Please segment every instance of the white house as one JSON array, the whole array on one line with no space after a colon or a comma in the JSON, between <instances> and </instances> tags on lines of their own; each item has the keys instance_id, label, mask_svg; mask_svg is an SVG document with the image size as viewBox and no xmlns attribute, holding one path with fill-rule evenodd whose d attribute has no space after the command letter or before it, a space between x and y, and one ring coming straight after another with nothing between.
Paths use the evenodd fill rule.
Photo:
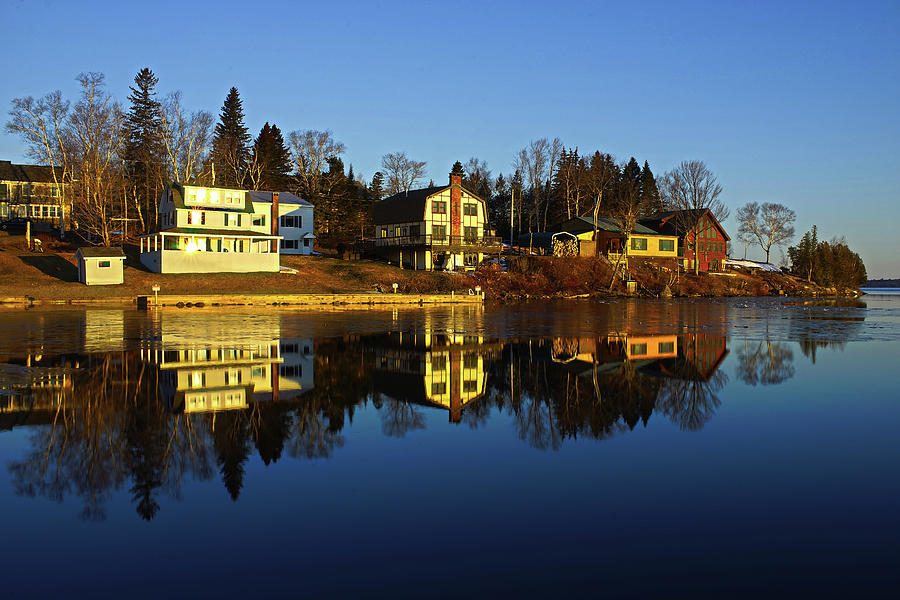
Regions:
<instances>
[{"instance_id":1,"label":"white house","mask_svg":"<svg viewBox=\"0 0 900 600\"><path fill-rule=\"evenodd\" d=\"M187 185L175 183L166 187L160 202L159 214L160 232L140 237L142 263L155 272L168 273L237 272L279 271L280 267L279 253L308 254L313 250L313 206L288 192L261 192Z\"/></svg>"},{"instance_id":2,"label":"white house","mask_svg":"<svg viewBox=\"0 0 900 600\"><path fill-rule=\"evenodd\" d=\"M271 219L270 227L253 225L251 228L262 233L267 231L282 236L280 253L284 254L307 255L312 252L315 238L313 231L313 225L314 209L312 204L289 192L277 192L249 191L248 194L252 202L254 214L277 215L277 219Z\"/></svg>"}]
</instances>

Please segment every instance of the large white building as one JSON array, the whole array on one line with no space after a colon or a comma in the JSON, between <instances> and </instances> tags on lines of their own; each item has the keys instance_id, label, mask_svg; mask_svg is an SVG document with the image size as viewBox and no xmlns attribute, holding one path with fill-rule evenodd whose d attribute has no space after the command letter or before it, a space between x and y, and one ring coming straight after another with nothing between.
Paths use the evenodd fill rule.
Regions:
<instances>
[{"instance_id":1,"label":"large white building","mask_svg":"<svg viewBox=\"0 0 900 600\"><path fill-rule=\"evenodd\" d=\"M293 194L282 192L266 192L184 185L175 183L166 187L160 202L159 214L160 232L140 237L141 262L153 271L165 273L238 272L278 271L280 267L279 254L309 254L313 247L313 206Z\"/></svg>"}]
</instances>

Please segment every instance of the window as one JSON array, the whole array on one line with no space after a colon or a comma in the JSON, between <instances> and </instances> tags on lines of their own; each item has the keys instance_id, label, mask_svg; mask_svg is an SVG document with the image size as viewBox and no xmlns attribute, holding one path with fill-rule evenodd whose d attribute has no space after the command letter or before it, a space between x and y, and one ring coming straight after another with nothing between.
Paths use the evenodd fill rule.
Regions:
<instances>
[{"instance_id":1,"label":"window","mask_svg":"<svg viewBox=\"0 0 900 600\"><path fill-rule=\"evenodd\" d=\"M447 230L446 226L442 225L432 225L432 236L434 240L445 240L447 235Z\"/></svg>"},{"instance_id":2,"label":"window","mask_svg":"<svg viewBox=\"0 0 900 600\"><path fill-rule=\"evenodd\" d=\"M463 368L468 369L478 368L478 354L474 353L466 353L463 357Z\"/></svg>"},{"instance_id":3,"label":"window","mask_svg":"<svg viewBox=\"0 0 900 600\"><path fill-rule=\"evenodd\" d=\"M659 353L673 353L675 348L675 342L660 342L658 345L658 349Z\"/></svg>"},{"instance_id":4,"label":"window","mask_svg":"<svg viewBox=\"0 0 900 600\"><path fill-rule=\"evenodd\" d=\"M639 355L647 355L647 346L646 342L641 344L630 344L630 353L632 356Z\"/></svg>"},{"instance_id":5,"label":"window","mask_svg":"<svg viewBox=\"0 0 900 600\"><path fill-rule=\"evenodd\" d=\"M466 226L464 229L464 235L466 242L471 243L477 241L478 237L478 227Z\"/></svg>"},{"instance_id":6,"label":"window","mask_svg":"<svg viewBox=\"0 0 900 600\"><path fill-rule=\"evenodd\" d=\"M478 214L477 205L476 203L464 203L463 210L463 214L467 216L476 216L476 218Z\"/></svg>"},{"instance_id":7,"label":"window","mask_svg":"<svg viewBox=\"0 0 900 600\"><path fill-rule=\"evenodd\" d=\"M435 355L431 357L431 362L432 370L438 370L442 371L446 370L446 366L447 362L446 356L442 355Z\"/></svg>"},{"instance_id":8,"label":"window","mask_svg":"<svg viewBox=\"0 0 900 600\"><path fill-rule=\"evenodd\" d=\"M431 388L431 394L434 396L438 395L442 395L446 393L446 382L433 382Z\"/></svg>"},{"instance_id":9,"label":"window","mask_svg":"<svg viewBox=\"0 0 900 600\"><path fill-rule=\"evenodd\" d=\"M265 226L266 222L266 218L265 215L255 215L257 214L253 215L252 224L254 226Z\"/></svg>"},{"instance_id":10,"label":"window","mask_svg":"<svg viewBox=\"0 0 900 600\"><path fill-rule=\"evenodd\" d=\"M187 219L187 225L192 225L205 224L206 220L205 218L206 214L204 211L189 211Z\"/></svg>"},{"instance_id":11,"label":"window","mask_svg":"<svg viewBox=\"0 0 900 600\"><path fill-rule=\"evenodd\" d=\"M664 252L670 252L674 251L674 240L659 240L659 251Z\"/></svg>"},{"instance_id":12,"label":"window","mask_svg":"<svg viewBox=\"0 0 900 600\"><path fill-rule=\"evenodd\" d=\"M214 204L218 204L219 200L218 191L214 190L210 190L209 195L209 203Z\"/></svg>"},{"instance_id":13,"label":"window","mask_svg":"<svg viewBox=\"0 0 900 600\"><path fill-rule=\"evenodd\" d=\"M279 368L279 375L285 377L302 377L302 365L281 365Z\"/></svg>"},{"instance_id":14,"label":"window","mask_svg":"<svg viewBox=\"0 0 900 600\"><path fill-rule=\"evenodd\" d=\"M478 384L478 380L463 380L463 393L474 393L479 391Z\"/></svg>"},{"instance_id":15,"label":"window","mask_svg":"<svg viewBox=\"0 0 900 600\"><path fill-rule=\"evenodd\" d=\"M302 227L302 216L296 215L285 215L280 217L280 223L281 227L291 227L298 228Z\"/></svg>"},{"instance_id":16,"label":"window","mask_svg":"<svg viewBox=\"0 0 900 600\"><path fill-rule=\"evenodd\" d=\"M464 266L478 266L478 255L475 253L464 253Z\"/></svg>"},{"instance_id":17,"label":"window","mask_svg":"<svg viewBox=\"0 0 900 600\"><path fill-rule=\"evenodd\" d=\"M381 229L380 227L380 237L382 238L386 238L388 232L386 227L382 227Z\"/></svg>"},{"instance_id":18,"label":"window","mask_svg":"<svg viewBox=\"0 0 900 600\"><path fill-rule=\"evenodd\" d=\"M308 239L304 239L303 242L304 247L309 247L310 243L310 240Z\"/></svg>"},{"instance_id":19,"label":"window","mask_svg":"<svg viewBox=\"0 0 900 600\"><path fill-rule=\"evenodd\" d=\"M437 214L446 214L447 210L447 206L446 201L434 200L432 202L432 213Z\"/></svg>"},{"instance_id":20,"label":"window","mask_svg":"<svg viewBox=\"0 0 900 600\"><path fill-rule=\"evenodd\" d=\"M299 245L299 240L284 239L282 242L282 247L285 249L298 249Z\"/></svg>"},{"instance_id":21,"label":"window","mask_svg":"<svg viewBox=\"0 0 900 600\"><path fill-rule=\"evenodd\" d=\"M101 268L110 268L111 266L111 261L107 260L105 261L99 261L99 265L97 265Z\"/></svg>"},{"instance_id":22,"label":"window","mask_svg":"<svg viewBox=\"0 0 900 600\"><path fill-rule=\"evenodd\" d=\"M253 366L251 369L251 377L255 379L262 378L266 378L266 367L262 366Z\"/></svg>"},{"instance_id":23,"label":"window","mask_svg":"<svg viewBox=\"0 0 900 600\"><path fill-rule=\"evenodd\" d=\"M240 214L226 214L226 226L231 227L240 227Z\"/></svg>"},{"instance_id":24,"label":"window","mask_svg":"<svg viewBox=\"0 0 900 600\"><path fill-rule=\"evenodd\" d=\"M631 238L631 249L639 251L647 251L647 238Z\"/></svg>"}]
</instances>

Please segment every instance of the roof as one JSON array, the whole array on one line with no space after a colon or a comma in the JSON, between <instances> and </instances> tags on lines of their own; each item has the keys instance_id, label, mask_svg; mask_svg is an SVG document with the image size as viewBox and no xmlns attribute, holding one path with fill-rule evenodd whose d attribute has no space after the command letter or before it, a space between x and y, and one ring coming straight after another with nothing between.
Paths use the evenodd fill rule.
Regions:
<instances>
[{"instance_id":1,"label":"roof","mask_svg":"<svg viewBox=\"0 0 900 600\"><path fill-rule=\"evenodd\" d=\"M451 188L450 185L423 188L395 194L376 203L373 209L373 219L375 225L413 222L425 220L425 205L427 198ZM480 197L463 186L459 187L469 195L483 201Z\"/></svg>"},{"instance_id":2,"label":"roof","mask_svg":"<svg viewBox=\"0 0 900 600\"><path fill-rule=\"evenodd\" d=\"M550 228L550 230L559 232L564 231L569 233L578 234L593 231L594 227L593 218L584 216L573 218ZM602 218L598 218L597 225L598 230L616 233L621 233L621 229L619 225L610 219ZM669 234L662 234L637 222L631 234L655 236Z\"/></svg>"},{"instance_id":3,"label":"roof","mask_svg":"<svg viewBox=\"0 0 900 600\"><path fill-rule=\"evenodd\" d=\"M203 228L181 227L174 227L138 237L150 237L161 234L192 235L219 237L243 237L266 238L282 238L283 236L261 233L249 230L237 229L223 229Z\"/></svg>"},{"instance_id":4,"label":"roof","mask_svg":"<svg viewBox=\"0 0 900 600\"><path fill-rule=\"evenodd\" d=\"M374 224L378 225L419 221L425 220L425 204L427 198L448 188L450 186L437 186L414 190L404 193L399 193L384 199L374 205L373 210L373 216Z\"/></svg>"},{"instance_id":5,"label":"roof","mask_svg":"<svg viewBox=\"0 0 900 600\"><path fill-rule=\"evenodd\" d=\"M54 183L53 171L50 166L36 165L24 165L14 164L9 161L4 161L0 160L0 180L7 181L32 182L39 183ZM62 179L63 169L58 166L54 168L58 180Z\"/></svg>"},{"instance_id":6,"label":"roof","mask_svg":"<svg viewBox=\"0 0 900 600\"><path fill-rule=\"evenodd\" d=\"M708 213L713 222L722 233L726 241L731 239L727 233L709 209L691 209L687 210L664 211L651 216L639 219L639 223L647 226L659 232L667 235L682 236L684 232L680 231L676 217L681 214L685 215L684 221L698 223L702 217Z\"/></svg>"},{"instance_id":7,"label":"roof","mask_svg":"<svg viewBox=\"0 0 900 600\"><path fill-rule=\"evenodd\" d=\"M312 207L313 205L309 202L301 198L290 192L279 191L279 204L288 204ZM272 202L272 196L273 192L269 191L257 191L256 190L246 192L250 195L252 202Z\"/></svg>"},{"instance_id":8,"label":"roof","mask_svg":"<svg viewBox=\"0 0 900 600\"><path fill-rule=\"evenodd\" d=\"M76 252L76 256L80 253L83 258L120 258L124 259L125 255L121 247L80 247Z\"/></svg>"}]
</instances>

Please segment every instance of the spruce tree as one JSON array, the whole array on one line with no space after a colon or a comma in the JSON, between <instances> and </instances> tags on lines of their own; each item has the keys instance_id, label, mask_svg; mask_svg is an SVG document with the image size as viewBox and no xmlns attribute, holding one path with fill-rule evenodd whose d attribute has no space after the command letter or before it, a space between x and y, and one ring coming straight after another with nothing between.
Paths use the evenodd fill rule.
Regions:
<instances>
[{"instance_id":1,"label":"spruce tree","mask_svg":"<svg viewBox=\"0 0 900 600\"><path fill-rule=\"evenodd\" d=\"M280 131L277 127L266 122L254 142L251 162L255 184L259 189L270 190L284 190L289 187L290 179L290 158Z\"/></svg>"},{"instance_id":2,"label":"spruce tree","mask_svg":"<svg viewBox=\"0 0 900 600\"><path fill-rule=\"evenodd\" d=\"M380 201L384 195L384 175L378 170L373 176L372 180L368 188L370 194L375 201Z\"/></svg>"},{"instance_id":3,"label":"spruce tree","mask_svg":"<svg viewBox=\"0 0 900 600\"><path fill-rule=\"evenodd\" d=\"M643 215L650 215L662 212L663 208L660 195L655 178L651 170L646 160L641 171L641 204Z\"/></svg>"},{"instance_id":4,"label":"spruce tree","mask_svg":"<svg viewBox=\"0 0 900 600\"><path fill-rule=\"evenodd\" d=\"M125 173L130 194L133 198L139 211L139 217L145 231L155 230L158 211L158 189L162 183L164 169L163 148L161 136L161 105L156 99L155 87L159 80L150 69L145 67L138 72L134 79L134 86L130 87L131 93L128 97L130 104L127 120L127 137L124 151Z\"/></svg>"},{"instance_id":5,"label":"spruce tree","mask_svg":"<svg viewBox=\"0 0 900 600\"><path fill-rule=\"evenodd\" d=\"M212 158L215 164L216 172L216 179L215 186L242 188L248 173L248 166L250 155L248 147L251 138L245 125L242 104L237 88L232 87L226 98L221 111L219 123L215 127L212 150Z\"/></svg>"}]
</instances>

